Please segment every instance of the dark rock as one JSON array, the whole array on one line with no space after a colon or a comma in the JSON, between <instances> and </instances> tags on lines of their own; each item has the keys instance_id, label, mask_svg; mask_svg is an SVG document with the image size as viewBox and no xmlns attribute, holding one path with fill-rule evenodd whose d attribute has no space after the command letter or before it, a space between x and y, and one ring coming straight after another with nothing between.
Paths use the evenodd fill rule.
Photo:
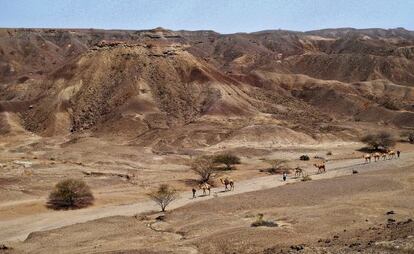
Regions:
<instances>
[{"instance_id":1,"label":"dark rock","mask_svg":"<svg viewBox=\"0 0 414 254\"><path fill-rule=\"evenodd\" d=\"M11 249L9 247L3 244L0 244L0 250L6 250Z\"/></svg>"},{"instance_id":2,"label":"dark rock","mask_svg":"<svg viewBox=\"0 0 414 254\"><path fill-rule=\"evenodd\" d=\"M299 251L304 249L304 246L302 245L293 245L289 247L294 250Z\"/></svg>"},{"instance_id":3,"label":"dark rock","mask_svg":"<svg viewBox=\"0 0 414 254\"><path fill-rule=\"evenodd\" d=\"M349 245L349 249L350 248L356 247L362 245L360 243L356 242L357 243L353 243Z\"/></svg>"},{"instance_id":4,"label":"dark rock","mask_svg":"<svg viewBox=\"0 0 414 254\"><path fill-rule=\"evenodd\" d=\"M389 222L387 223L392 223L396 222L396 220L391 218L390 217L387 221Z\"/></svg>"},{"instance_id":5,"label":"dark rock","mask_svg":"<svg viewBox=\"0 0 414 254\"><path fill-rule=\"evenodd\" d=\"M165 215L159 215L161 216L157 216L155 219L159 221L164 221L165 219Z\"/></svg>"}]
</instances>

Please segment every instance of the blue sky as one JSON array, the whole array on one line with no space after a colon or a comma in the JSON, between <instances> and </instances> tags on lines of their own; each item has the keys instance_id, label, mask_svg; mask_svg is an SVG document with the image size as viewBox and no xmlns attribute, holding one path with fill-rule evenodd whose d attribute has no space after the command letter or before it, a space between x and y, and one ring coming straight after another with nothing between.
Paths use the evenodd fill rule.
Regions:
<instances>
[{"instance_id":1,"label":"blue sky","mask_svg":"<svg viewBox=\"0 0 414 254\"><path fill-rule=\"evenodd\" d=\"M368 28L374 27L387 28L403 27L410 30L414 30L414 0L255 0L164 0L62 0L0 0L0 27L32 27L79 28L132 29L136 30L154 28L159 26L175 30L183 29L190 30L214 30L222 33L249 32L270 29L282 29L304 31L316 29L343 27Z\"/></svg>"}]
</instances>

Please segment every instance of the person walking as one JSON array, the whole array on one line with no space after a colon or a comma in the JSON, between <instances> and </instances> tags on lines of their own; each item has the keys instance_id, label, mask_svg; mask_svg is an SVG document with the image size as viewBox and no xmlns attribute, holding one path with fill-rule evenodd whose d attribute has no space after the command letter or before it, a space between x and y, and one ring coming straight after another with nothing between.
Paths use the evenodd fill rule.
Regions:
<instances>
[{"instance_id":1,"label":"person walking","mask_svg":"<svg viewBox=\"0 0 414 254\"><path fill-rule=\"evenodd\" d=\"M196 198L196 190L197 189L193 188L192 189L193 198Z\"/></svg>"},{"instance_id":2,"label":"person walking","mask_svg":"<svg viewBox=\"0 0 414 254\"><path fill-rule=\"evenodd\" d=\"M397 158L401 157L400 156L400 152L401 151L397 150Z\"/></svg>"},{"instance_id":3,"label":"person walking","mask_svg":"<svg viewBox=\"0 0 414 254\"><path fill-rule=\"evenodd\" d=\"M283 172L283 181L286 181L287 177L287 173L285 172Z\"/></svg>"}]
</instances>

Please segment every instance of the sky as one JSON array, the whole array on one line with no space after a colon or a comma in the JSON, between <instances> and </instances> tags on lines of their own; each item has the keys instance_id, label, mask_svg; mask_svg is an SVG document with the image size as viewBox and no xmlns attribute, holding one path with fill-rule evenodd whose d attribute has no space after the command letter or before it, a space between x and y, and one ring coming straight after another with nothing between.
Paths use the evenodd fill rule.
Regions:
<instances>
[{"instance_id":1,"label":"sky","mask_svg":"<svg viewBox=\"0 0 414 254\"><path fill-rule=\"evenodd\" d=\"M212 30L222 33L249 32L271 29L280 29L300 31L304 31L327 28L349 27L360 28L390 28L403 27L409 30L414 30L414 0L226 0L100 0L0 0L0 27L17 28L89 28L141 30L162 27L174 30Z\"/></svg>"}]
</instances>

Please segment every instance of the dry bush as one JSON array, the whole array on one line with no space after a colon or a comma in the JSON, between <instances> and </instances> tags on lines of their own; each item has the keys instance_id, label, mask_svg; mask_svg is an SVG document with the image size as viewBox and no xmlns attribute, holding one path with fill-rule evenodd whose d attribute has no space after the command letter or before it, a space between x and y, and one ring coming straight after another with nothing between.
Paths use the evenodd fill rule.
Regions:
<instances>
[{"instance_id":1,"label":"dry bush","mask_svg":"<svg viewBox=\"0 0 414 254\"><path fill-rule=\"evenodd\" d=\"M275 222L266 220L263 219L264 215L261 213L260 212L257 216L256 220L250 225L253 227L258 227L262 226L269 227L275 227L279 226Z\"/></svg>"},{"instance_id":2,"label":"dry bush","mask_svg":"<svg viewBox=\"0 0 414 254\"><path fill-rule=\"evenodd\" d=\"M231 170L233 165L240 164L240 158L237 156L230 154L221 154L213 157L213 162L216 163L221 164L225 164L226 166L226 170Z\"/></svg>"},{"instance_id":3,"label":"dry bush","mask_svg":"<svg viewBox=\"0 0 414 254\"><path fill-rule=\"evenodd\" d=\"M50 193L47 205L49 208L56 209L74 209L86 207L93 204L94 198L92 193L89 187L85 182L81 180L72 179L68 179L59 182L55 187L53 191Z\"/></svg>"},{"instance_id":4,"label":"dry bush","mask_svg":"<svg viewBox=\"0 0 414 254\"><path fill-rule=\"evenodd\" d=\"M413 144L414 142L414 132L412 132L408 134L408 138L409 142Z\"/></svg>"},{"instance_id":5,"label":"dry bush","mask_svg":"<svg viewBox=\"0 0 414 254\"><path fill-rule=\"evenodd\" d=\"M302 181L310 181L313 179L308 175L304 175L301 180Z\"/></svg>"},{"instance_id":6,"label":"dry bush","mask_svg":"<svg viewBox=\"0 0 414 254\"><path fill-rule=\"evenodd\" d=\"M405 133L401 134L401 138L402 138L406 139L409 143L414 144L414 131L410 132L403 132Z\"/></svg>"},{"instance_id":7,"label":"dry bush","mask_svg":"<svg viewBox=\"0 0 414 254\"><path fill-rule=\"evenodd\" d=\"M373 150L386 149L387 149L395 145L396 142L395 139L390 133L384 131L376 134L368 134L361 138L361 142L362 142L370 146Z\"/></svg>"},{"instance_id":8,"label":"dry bush","mask_svg":"<svg viewBox=\"0 0 414 254\"><path fill-rule=\"evenodd\" d=\"M308 155L301 155L299 159L305 161L311 160L310 159Z\"/></svg>"},{"instance_id":9,"label":"dry bush","mask_svg":"<svg viewBox=\"0 0 414 254\"><path fill-rule=\"evenodd\" d=\"M287 161L285 160L273 159L275 160L267 160L265 161L271 165L271 168L270 168L263 170L259 170L262 172L266 172L270 174L281 174L284 172L289 172L292 170L285 165Z\"/></svg>"},{"instance_id":10,"label":"dry bush","mask_svg":"<svg viewBox=\"0 0 414 254\"><path fill-rule=\"evenodd\" d=\"M205 156L201 156L203 157L199 157L192 162L191 168L195 173L199 175L199 182L202 183L209 182L210 178L212 175L215 169L214 168L214 163L212 158Z\"/></svg>"},{"instance_id":11,"label":"dry bush","mask_svg":"<svg viewBox=\"0 0 414 254\"><path fill-rule=\"evenodd\" d=\"M178 197L177 192L174 188L171 187L167 184L163 184L159 186L158 190L152 192L147 195L156 203L160 206L162 212L164 212L167 206L172 202Z\"/></svg>"}]
</instances>

